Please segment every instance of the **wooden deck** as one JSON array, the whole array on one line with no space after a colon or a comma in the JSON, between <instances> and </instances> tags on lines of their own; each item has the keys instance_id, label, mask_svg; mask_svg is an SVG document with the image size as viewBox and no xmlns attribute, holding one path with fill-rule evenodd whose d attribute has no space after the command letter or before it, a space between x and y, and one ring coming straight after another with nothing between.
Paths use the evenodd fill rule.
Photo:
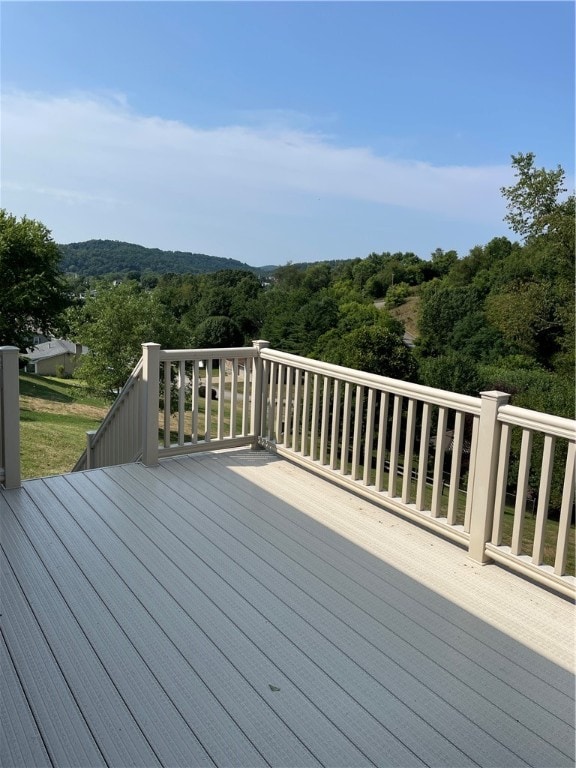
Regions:
<instances>
[{"instance_id":1,"label":"wooden deck","mask_svg":"<svg viewBox=\"0 0 576 768\"><path fill-rule=\"evenodd\" d=\"M460 548L268 453L243 449L167 460L151 470L135 464L30 481L1 495L2 765L109 766L500 766L574 766L574 615L572 603L499 567L476 565Z\"/></svg>"}]
</instances>

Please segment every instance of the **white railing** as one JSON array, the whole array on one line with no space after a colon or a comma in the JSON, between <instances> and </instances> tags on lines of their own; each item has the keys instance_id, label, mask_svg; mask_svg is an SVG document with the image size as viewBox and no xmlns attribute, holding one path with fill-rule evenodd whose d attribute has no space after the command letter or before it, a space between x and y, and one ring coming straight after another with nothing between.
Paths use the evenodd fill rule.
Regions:
<instances>
[{"instance_id":1,"label":"white railing","mask_svg":"<svg viewBox=\"0 0 576 768\"><path fill-rule=\"evenodd\" d=\"M141 358L104 419L97 430L87 432L87 447L72 470L77 471L138 461L142 455L142 409L141 402L142 392L141 385L143 374L143 359Z\"/></svg>"},{"instance_id":2,"label":"white railing","mask_svg":"<svg viewBox=\"0 0 576 768\"><path fill-rule=\"evenodd\" d=\"M573 529L575 434L574 421L507 405L508 394L487 391L474 398L356 371L263 348L260 355L263 362L262 442L266 447L468 547L471 558L481 563L496 560L564 593L574 597L576 579L567 573L569 537ZM561 479L559 520L548 520L551 485ZM522 430L518 466L510 467L512 425ZM535 521L525 512L531 471L530 486L538 485L538 503ZM538 462L531 462L533 441L541 444ZM512 490L516 499L513 510L504 503Z\"/></svg>"},{"instance_id":3,"label":"white railing","mask_svg":"<svg viewBox=\"0 0 576 768\"><path fill-rule=\"evenodd\" d=\"M493 524L490 540L486 544L487 556L510 567L522 570L545 583L563 577L567 568L569 538L574 512L574 493L576 445L574 423L569 420L538 412L506 405L498 410L498 421L501 426ZM526 531L526 505L530 488L538 488L535 495L536 511L530 531ZM514 510L505 507L506 489L511 485L516 487ZM556 497L554 506L559 510L559 521L548 520L552 494ZM513 521L506 532L504 522L507 514ZM513 452L513 442L520 449Z\"/></svg>"},{"instance_id":4,"label":"white railing","mask_svg":"<svg viewBox=\"0 0 576 768\"><path fill-rule=\"evenodd\" d=\"M272 350L261 340L249 347L228 349L162 350L158 344L143 344L143 356L99 430L88 435L88 448L74 469L82 469L140 460L151 466L164 457L249 444L272 450L466 547L472 559L480 563L497 561L572 597L576 594L573 557L568 558L574 534L575 425L573 421L508 405L508 394L486 391L476 398L374 375ZM17 439L17 350L3 348L0 381L0 463L4 485L19 485L19 474L14 467Z\"/></svg>"},{"instance_id":5,"label":"white railing","mask_svg":"<svg viewBox=\"0 0 576 768\"><path fill-rule=\"evenodd\" d=\"M144 463L152 464L161 457L258 443L259 429L260 379L259 342L252 347L190 350L161 350L159 345L144 344L144 372L147 407L142 445Z\"/></svg>"},{"instance_id":6,"label":"white railing","mask_svg":"<svg viewBox=\"0 0 576 768\"><path fill-rule=\"evenodd\" d=\"M19 366L19 351L17 347L3 345L0 349L0 483L6 488L17 488L20 484L20 443L19 420L19 380L18 376Z\"/></svg>"},{"instance_id":7,"label":"white railing","mask_svg":"<svg viewBox=\"0 0 576 768\"><path fill-rule=\"evenodd\" d=\"M396 380L265 349L261 354L264 365L263 441L267 447L374 499L428 527L439 530L452 539L465 543L469 539L472 494L468 492L472 481L481 403L479 399ZM450 481L445 483L447 464Z\"/></svg>"},{"instance_id":8,"label":"white railing","mask_svg":"<svg viewBox=\"0 0 576 768\"><path fill-rule=\"evenodd\" d=\"M147 464L152 464L162 457L210 449L256 444L259 431L259 409L253 404L260 401L258 345L251 347L227 349L179 350L161 350L160 345L151 343L143 344L143 355L97 431L87 431L87 447L71 471L77 471L143 460Z\"/></svg>"}]
</instances>

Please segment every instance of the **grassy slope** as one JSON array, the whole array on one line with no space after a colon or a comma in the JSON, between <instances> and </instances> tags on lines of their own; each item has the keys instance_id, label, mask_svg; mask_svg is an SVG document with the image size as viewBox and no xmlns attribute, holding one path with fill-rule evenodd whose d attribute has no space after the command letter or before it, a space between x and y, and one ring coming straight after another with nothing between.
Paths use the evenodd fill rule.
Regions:
<instances>
[{"instance_id":1,"label":"grassy slope","mask_svg":"<svg viewBox=\"0 0 576 768\"><path fill-rule=\"evenodd\" d=\"M418 317L420 298L418 295L410 295L407 299L405 303L397 307L388 310L391 315L404 323L406 331L416 337L418 336Z\"/></svg>"},{"instance_id":2,"label":"grassy slope","mask_svg":"<svg viewBox=\"0 0 576 768\"><path fill-rule=\"evenodd\" d=\"M103 401L88 394L83 383L73 380L65 380L23 373L20 377L21 436L21 466L23 478L38 477L69 472L86 446L86 431L96 428L108 410L108 405Z\"/></svg>"}]
</instances>

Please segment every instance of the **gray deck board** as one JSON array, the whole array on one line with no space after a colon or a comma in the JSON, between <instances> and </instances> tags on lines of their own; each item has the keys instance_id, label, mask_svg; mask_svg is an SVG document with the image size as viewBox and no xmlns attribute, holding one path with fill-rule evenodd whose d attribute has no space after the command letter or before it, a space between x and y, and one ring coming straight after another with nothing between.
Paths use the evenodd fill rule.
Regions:
<instances>
[{"instance_id":1,"label":"gray deck board","mask_svg":"<svg viewBox=\"0 0 576 768\"><path fill-rule=\"evenodd\" d=\"M12 765L26 768L49 765L49 758L20 681L12 659L9 654L4 638L0 636L0 743L2 747L2 755L6 757L6 762Z\"/></svg>"},{"instance_id":2,"label":"gray deck board","mask_svg":"<svg viewBox=\"0 0 576 768\"><path fill-rule=\"evenodd\" d=\"M58 765L68 766L81 765L105 765L103 756L80 709L56 659L10 567L2 555L2 614L11 620L3 623L3 634L26 694L31 710L34 714L34 726L29 733L29 738L34 741L38 730L41 734L51 759ZM25 552L25 546L20 546L17 553ZM33 724L29 721L22 726L30 728ZM33 563L27 561L26 568L33 567Z\"/></svg>"},{"instance_id":3,"label":"gray deck board","mask_svg":"<svg viewBox=\"0 0 576 768\"><path fill-rule=\"evenodd\" d=\"M213 483L220 493L234 493L235 498L251 510L256 519L249 529L245 520L242 541L282 573L285 560L277 556L282 547L288 558L301 567L292 572L299 576L298 585L306 591L311 574L316 578L315 595L321 599L323 607L329 610L335 595L346 599L346 615L352 625L362 623L372 630L368 635L368 640L386 647L387 653L396 652L396 662L408 661L412 668L419 662L413 654L426 647L429 661L448 667L450 673L470 686L476 684L480 693L490 688L492 697L499 692L507 700L508 686L513 686L530 701L545 689L548 701L555 715L572 726L569 708L573 691L565 679L549 680L545 676L547 670L526 669L503 648L494 649L488 645L490 634L479 637L471 634L472 626L465 628L453 618L434 612L431 604L419 601L412 592L402 591L397 579L386 578L386 570L381 568L376 572L357 559L352 548L345 549L345 541L307 520L297 523L283 515L280 505L276 505L273 527L277 529L264 539L254 530L263 526L272 527L267 507L262 507L252 485L242 478L235 478L234 486L218 469L220 464L204 462L202 480L194 485L198 490L209 472L214 475ZM497 667L498 677L491 671Z\"/></svg>"},{"instance_id":4,"label":"gray deck board","mask_svg":"<svg viewBox=\"0 0 576 768\"><path fill-rule=\"evenodd\" d=\"M3 676L1 765L412 766L529 766L549 768L574 765L574 615L569 602L494 566L483 568L469 562L461 549L269 454L244 449L168 460L151 469L136 464L31 481L0 496L2 672Z\"/></svg>"},{"instance_id":5,"label":"gray deck board","mask_svg":"<svg viewBox=\"0 0 576 768\"><path fill-rule=\"evenodd\" d=\"M313 572L319 558L310 558L311 548L300 532L298 540L276 535L269 531L265 540L253 541L254 551L248 568L288 603L291 610L321 630L324 640L323 649L334 643L349 656L359 656L364 670L394 695L391 684L401 691L412 686L421 711L430 719L444 712L448 728L440 719L438 725L465 749L482 750L488 747L495 751L496 745L479 741L475 744L470 722L493 734L499 728L506 728L518 741L518 747L526 760L542 747L542 740L555 733L560 747L573 736L569 697L551 687L548 694L556 706L554 715L544 712L531 698L541 692L542 680L532 687L530 693L516 696L521 722L506 711L510 703L510 683L503 683L491 672L477 663L474 651L465 656L456 648L448 646L443 638L432 636L415 621L405 628L401 638L397 628L405 617L397 610L392 631L381 619L390 620L390 604L381 597L388 592L380 586L380 595L370 594L356 582L355 601L345 596L348 574L325 562L319 575ZM256 499L247 499L236 483L233 496L250 514L266 515ZM206 491L214 500L219 496L226 480L217 473L211 490ZM503 749L500 758L503 764L509 764L513 757ZM304 566L295 566L295 561L304 547ZM455 713L446 703L450 701L459 701L459 712ZM498 670L504 666L499 659L495 659ZM365 572L356 577L365 582ZM491 694L489 699L483 695L488 688ZM197 481L195 491L203 486ZM466 711L469 722L463 721ZM259 527L266 523L260 518Z\"/></svg>"},{"instance_id":6,"label":"gray deck board","mask_svg":"<svg viewBox=\"0 0 576 768\"><path fill-rule=\"evenodd\" d=\"M226 750L227 740L218 741L219 733L213 727L217 725L234 737L233 721L211 716L213 712L211 691L191 671L190 665L166 635L172 628L162 626L163 621L177 627L182 612L177 604L167 607L166 594L161 594L157 582L147 570L112 533L63 476L50 483L71 519L59 517L51 521L65 546L84 555L75 565L101 597L95 601L87 590L84 594L71 586L69 599L78 611L86 611L87 623L86 630L90 633L99 601L107 612L98 624L105 630L104 643L114 649L119 646L127 655L118 660L113 676L124 675L123 682L126 687L134 689L130 701L151 742L162 745L160 757L164 765L205 765L210 763L209 753L203 746L205 741L215 742L210 745L221 761L233 764L235 756L248 761L244 764L258 764L258 755L253 749L246 755L243 750L244 734L237 729L234 753ZM29 493L37 500L44 488L31 482ZM83 480L82 475L70 476L71 481ZM132 532L126 523L124 535L130 536ZM192 639L184 633L184 642L192 644Z\"/></svg>"},{"instance_id":7,"label":"gray deck board","mask_svg":"<svg viewBox=\"0 0 576 768\"><path fill-rule=\"evenodd\" d=\"M116 498L127 516L135 515L138 521L153 538L153 543L145 538L136 524L129 537L168 595L177 595L183 609L191 605L189 618L203 631L196 641L202 644L202 653L194 664L201 664L210 661L214 669L223 668L229 707L235 707L237 700L257 698L251 725L268 759L283 764L301 760L310 761L313 756L304 754L286 725L274 714L266 700L272 700L272 706L279 704L297 721L299 738L310 742L312 734L324 733L323 750L334 759L338 754L348 765L364 761L361 751L351 749L350 744L335 727L329 728L321 709L307 706L300 687L291 684L282 667L293 666L304 687L316 688L316 694L335 697L335 693L307 660L297 647L291 646L251 604L219 574L219 569L225 569L228 577L233 564L230 560L217 564L215 569L205 562L209 557L209 541L195 542L189 549L182 541L182 529L187 524L179 518L178 536L156 518L141 522L143 507L153 509L159 505L159 500L147 496L136 510L132 509L130 501L115 488ZM98 508L106 509L107 521L118 531L123 522L114 521L115 509L103 503ZM354 713L351 707L347 719L340 713L341 726L353 734ZM251 682L251 691L233 691L234 677ZM392 743L389 748L397 747L399 759L408 760L407 751ZM281 688L285 696L274 697L269 685ZM175 631L173 611L167 615L171 632ZM166 499L160 503L162 518L167 518ZM327 697L323 707L329 711L332 705ZM281 744L287 738L286 752L282 755ZM205 635L211 636L213 643L204 643ZM183 643L183 633L177 642ZM244 705L244 716L249 712ZM194 547L202 554L197 556ZM90 489L91 495L98 492Z\"/></svg>"}]
</instances>

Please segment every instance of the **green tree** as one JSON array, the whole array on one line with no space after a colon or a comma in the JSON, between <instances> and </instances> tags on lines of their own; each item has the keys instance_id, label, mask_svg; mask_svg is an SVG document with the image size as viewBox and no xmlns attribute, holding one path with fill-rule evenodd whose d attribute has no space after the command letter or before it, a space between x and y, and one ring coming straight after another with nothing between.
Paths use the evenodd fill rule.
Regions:
<instances>
[{"instance_id":1,"label":"green tree","mask_svg":"<svg viewBox=\"0 0 576 768\"><path fill-rule=\"evenodd\" d=\"M192 341L193 346L197 348L217 348L241 346L243 342L243 337L241 329L235 321L225 316L211 316L198 325L193 334Z\"/></svg>"},{"instance_id":2,"label":"green tree","mask_svg":"<svg viewBox=\"0 0 576 768\"><path fill-rule=\"evenodd\" d=\"M81 309L77 310L72 324L74 338L90 348L76 374L83 377L93 389L112 399L125 383L141 354L141 343L153 341L165 348L179 347L181 342L179 327L170 313L153 293L141 291L135 282L125 282L117 286L103 283L99 284L95 296L89 298Z\"/></svg>"},{"instance_id":3,"label":"green tree","mask_svg":"<svg viewBox=\"0 0 576 768\"><path fill-rule=\"evenodd\" d=\"M482 387L482 380L478 370L476 359L468 353L450 350L446 354L422 360L419 372L422 383L428 386L468 395L477 396Z\"/></svg>"},{"instance_id":4,"label":"green tree","mask_svg":"<svg viewBox=\"0 0 576 768\"><path fill-rule=\"evenodd\" d=\"M565 173L560 165L553 171L535 168L535 155L530 152L512 155L512 163L517 181L513 186L501 188L501 192L507 201L508 212L505 218L512 230L526 240L548 233L558 232L564 218L565 208L570 212L570 218L574 219L574 195L571 196L571 205L567 206L559 200L560 196L567 191L565 185Z\"/></svg>"},{"instance_id":5,"label":"green tree","mask_svg":"<svg viewBox=\"0 0 576 768\"><path fill-rule=\"evenodd\" d=\"M407 348L399 334L381 325L374 325L366 327L356 328L342 338L340 364L352 368L397 379L411 380L415 377L416 365L411 351Z\"/></svg>"},{"instance_id":6,"label":"green tree","mask_svg":"<svg viewBox=\"0 0 576 768\"><path fill-rule=\"evenodd\" d=\"M0 214L0 345L16 345L23 350L30 345L35 332L40 331L48 335L58 330L62 314L71 301L66 283L59 269L60 253L47 228L40 222L24 217L19 220L2 208Z\"/></svg>"},{"instance_id":7,"label":"green tree","mask_svg":"<svg viewBox=\"0 0 576 768\"><path fill-rule=\"evenodd\" d=\"M479 291L472 286L452 287L436 279L421 289L421 299L419 325L421 351L427 355L441 355L453 346L453 333L457 324L471 314L482 309L482 299Z\"/></svg>"},{"instance_id":8,"label":"green tree","mask_svg":"<svg viewBox=\"0 0 576 768\"><path fill-rule=\"evenodd\" d=\"M450 272L450 271L458 261L458 255L455 250L445 251L438 247L431 255L431 264L437 277L442 277Z\"/></svg>"},{"instance_id":9,"label":"green tree","mask_svg":"<svg viewBox=\"0 0 576 768\"><path fill-rule=\"evenodd\" d=\"M486 302L486 311L491 323L497 328L508 343L512 351L531 356L541 362L546 363L550 356L559 349L556 339L562 333L562 322L557 310L555 287L549 283L543 281L510 284L507 291L489 296Z\"/></svg>"}]
</instances>

